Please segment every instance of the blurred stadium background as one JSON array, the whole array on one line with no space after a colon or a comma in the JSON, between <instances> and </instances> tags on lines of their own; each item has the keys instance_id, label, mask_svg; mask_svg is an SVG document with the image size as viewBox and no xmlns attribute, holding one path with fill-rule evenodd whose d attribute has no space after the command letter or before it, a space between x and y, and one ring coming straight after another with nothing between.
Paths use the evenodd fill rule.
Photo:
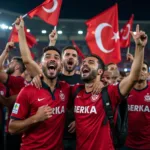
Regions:
<instances>
[{"instance_id":1,"label":"blurred stadium background","mask_svg":"<svg viewBox=\"0 0 150 150\"><path fill-rule=\"evenodd\" d=\"M89 53L90 53L90 51L85 41L86 32L86 28L85 21L87 20L83 20L59 19L59 22L57 27L58 37L57 43L56 45L60 50L64 47L68 45L72 45L72 41L73 39L80 48L85 55ZM38 44L34 46L31 50L35 55L35 60L38 62L42 54L42 51L43 47L47 46L49 42L49 40L48 36L54 27L35 17L32 20L26 17L24 20L25 20L25 25L28 29L28 32L30 32L36 37L37 41ZM9 37L12 27L12 25L11 25L20 14L13 12L0 9L0 52L1 54L3 49L4 49ZM126 55L127 49L121 49L122 61L119 65L120 70L129 71L130 66L131 64L127 61L126 60ZM136 24L140 24L140 26L150 37L150 21L134 21L133 28L134 31ZM149 42L146 48L145 53L145 58L148 62L150 65L150 42ZM20 55L19 50L17 45L17 49L11 51L10 58L15 55L19 56ZM131 44L130 51L133 55L134 51L134 44L131 39ZM119 21L119 27L121 30L121 28L127 21L128 20L124 21Z\"/></svg>"}]
</instances>

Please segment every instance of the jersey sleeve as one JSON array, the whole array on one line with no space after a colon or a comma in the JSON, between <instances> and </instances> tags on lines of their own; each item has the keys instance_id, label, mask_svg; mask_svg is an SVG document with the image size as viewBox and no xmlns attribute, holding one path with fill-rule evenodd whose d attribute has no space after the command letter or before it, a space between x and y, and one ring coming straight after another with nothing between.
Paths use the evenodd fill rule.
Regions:
<instances>
[{"instance_id":1,"label":"jersey sleeve","mask_svg":"<svg viewBox=\"0 0 150 150\"><path fill-rule=\"evenodd\" d=\"M108 88L108 92L112 105L115 106L121 102L124 98L124 96L122 96L121 92L120 94L119 84L115 85L109 85Z\"/></svg>"},{"instance_id":2,"label":"jersey sleeve","mask_svg":"<svg viewBox=\"0 0 150 150\"><path fill-rule=\"evenodd\" d=\"M29 97L28 96L29 92L28 87L26 87L22 89L18 95L12 111L11 116L12 119L24 119L28 116L30 109Z\"/></svg>"},{"instance_id":3,"label":"jersey sleeve","mask_svg":"<svg viewBox=\"0 0 150 150\"><path fill-rule=\"evenodd\" d=\"M11 89L16 89L21 90L25 85L25 81L23 77L19 76L17 77L9 75L7 80L5 84L5 85Z\"/></svg>"}]
</instances>

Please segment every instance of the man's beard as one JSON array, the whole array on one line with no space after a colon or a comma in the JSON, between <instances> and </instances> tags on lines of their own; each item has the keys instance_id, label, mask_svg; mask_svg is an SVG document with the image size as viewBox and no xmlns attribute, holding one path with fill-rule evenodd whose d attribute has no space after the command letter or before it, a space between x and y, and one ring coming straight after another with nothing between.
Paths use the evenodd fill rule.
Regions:
<instances>
[{"instance_id":1,"label":"man's beard","mask_svg":"<svg viewBox=\"0 0 150 150\"><path fill-rule=\"evenodd\" d=\"M6 71L7 74L12 75L10 74L14 73L14 68L8 68Z\"/></svg>"},{"instance_id":2,"label":"man's beard","mask_svg":"<svg viewBox=\"0 0 150 150\"><path fill-rule=\"evenodd\" d=\"M85 78L83 77L80 78L82 79L84 83L89 83L95 79L96 79L97 75L97 70L92 70L90 74L86 77Z\"/></svg>"}]
</instances>

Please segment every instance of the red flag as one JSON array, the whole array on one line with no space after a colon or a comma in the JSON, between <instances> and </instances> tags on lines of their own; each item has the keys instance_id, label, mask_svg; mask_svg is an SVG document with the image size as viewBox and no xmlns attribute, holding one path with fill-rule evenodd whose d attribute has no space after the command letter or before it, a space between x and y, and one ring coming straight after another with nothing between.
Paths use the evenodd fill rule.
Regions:
<instances>
[{"instance_id":1,"label":"red flag","mask_svg":"<svg viewBox=\"0 0 150 150\"><path fill-rule=\"evenodd\" d=\"M56 26L57 25L60 12L60 9L62 4L62 0L47 0L40 5L34 9L29 12L28 15L31 18L33 18L35 15L39 17L43 20L49 24L54 25L52 26Z\"/></svg>"},{"instance_id":2,"label":"red flag","mask_svg":"<svg viewBox=\"0 0 150 150\"><path fill-rule=\"evenodd\" d=\"M130 39L131 35L130 37L130 31L132 31L132 28L134 15L132 14L131 18L129 20L123 27L120 32L120 46L121 48L125 48L130 46Z\"/></svg>"},{"instance_id":3,"label":"red flag","mask_svg":"<svg viewBox=\"0 0 150 150\"><path fill-rule=\"evenodd\" d=\"M24 27L26 38L28 46L31 48L37 43L36 40L36 39L33 35L26 31L28 30ZM18 41L19 43L18 32L15 26L14 26L11 33L9 38L8 41L12 41L18 43Z\"/></svg>"},{"instance_id":4,"label":"red flag","mask_svg":"<svg viewBox=\"0 0 150 150\"><path fill-rule=\"evenodd\" d=\"M82 52L75 42L75 41L72 40L72 43L73 45L76 49L79 56L83 59L85 58L84 54Z\"/></svg>"},{"instance_id":5,"label":"red flag","mask_svg":"<svg viewBox=\"0 0 150 150\"><path fill-rule=\"evenodd\" d=\"M95 17L87 21L86 24L88 28L87 29L86 41L91 51L91 53L98 55L100 57L101 57L105 64L112 63L119 63L121 60L120 49L120 45L118 27L118 6L116 3L115 5L111 7Z\"/></svg>"}]
</instances>

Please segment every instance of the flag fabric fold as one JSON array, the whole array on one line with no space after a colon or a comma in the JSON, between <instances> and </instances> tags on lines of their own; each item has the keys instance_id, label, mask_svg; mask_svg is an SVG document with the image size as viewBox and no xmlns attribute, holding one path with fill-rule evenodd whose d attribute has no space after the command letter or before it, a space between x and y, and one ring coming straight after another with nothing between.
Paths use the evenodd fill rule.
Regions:
<instances>
[{"instance_id":1,"label":"flag fabric fold","mask_svg":"<svg viewBox=\"0 0 150 150\"><path fill-rule=\"evenodd\" d=\"M91 53L98 55L103 60L105 64L114 63L118 63L121 61L120 46L119 34L118 23L118 6L116 3L115 5L111 7L103 12L94 17L86 22L87 28L87 32L85 40L86 40L88 46L89 46Z\"/></svg>"},{"instance_id":2,"label":"flag fabric fold","mask_svg":"<svg viewBox=\"0 0 150 150\"><path fill-rule=\"evenodd\" d=\"M39 17L47 23L53 25L53 26L57 26L59 16L62 3L62 0L45 0L42 4L38 6L26 14L31 18L35 17L33 16L37 16Z\"/></svg>"},{"instance_id":3,"label":"flag fabric fold","mask_svg":"<svg viewBox=\"0 0 150 150\"><path fill-rule=\"evenodd\" d=\"M120 31L120 47L122 48L126 48L130 46L130 37L131 39L130 31L132 31L132 28L134 16L133 13L129 20L123 27Z\"/></svg>"}]
</instances>

